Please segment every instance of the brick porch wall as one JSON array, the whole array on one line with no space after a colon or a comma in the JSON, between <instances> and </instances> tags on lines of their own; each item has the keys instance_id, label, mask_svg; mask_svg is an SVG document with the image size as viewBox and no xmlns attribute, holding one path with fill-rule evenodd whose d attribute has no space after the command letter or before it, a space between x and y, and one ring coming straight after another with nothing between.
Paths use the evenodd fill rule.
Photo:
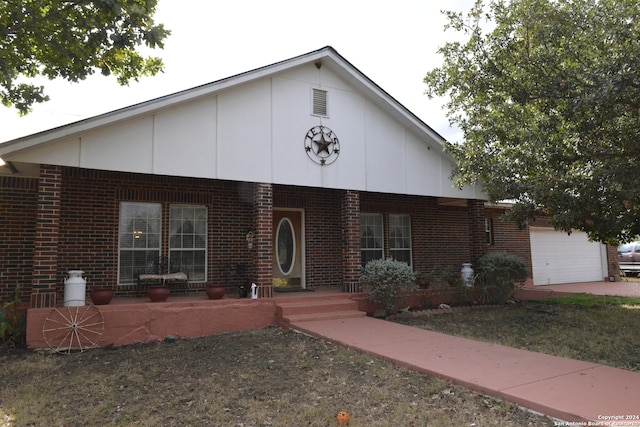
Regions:
<instances>
[{"instance_id":1,"label":"brick porch wall","mask_svg":"<svg viewBox=\"0 0 640 427\"><path fill-rule=\"evenodd\" d=\"M355 191L344 191L341 203L342 237L342 252L343 268L342 289L346 292L359 292L361 289L359 281L361 257L360 250L360 201L359 192Z\"/></svg>"},{"instance_id":2,"label":"brick porch wall","mask_svg":"<svg viewBox=\"0 0 640 427\"><path fill-rule=\"evenodd\" d=\"M32 289L34 249L36 230L36 219L38 180L34 178L8 177L0 177L0 242L0 303L13 298L16 287L20 287L23 300L28 302Z\"/></svg>"},{"instance_id":3,"label":"brick porch wall","mask_svg":"<svg viewBox=\"0 0 640 427\"><path fill-rule=\"evenodd\" d=\"M469 200L468 203L469 227L470 251L470 262L475 265L481 257L487 253L487 248L485 228L485 211L484 202L481 200Z\"/></svg>"},{"instance_id":4,"label":"brick porch wall","mask_svg":"<svg viewBox=\"0 0 640 427\"><path fill-rule=\"evenodd\" d=\"M273 297L273 253L272 249L273 231L273 188L271 184L255 184L253 195L253 212L255 231L255 246L253 254L253 262L255 271L254 276L259 289L260 297Z\"/></svg>"},{"instance_id":5,"label":"brick porch wall","mask_svg":"<svg viewBox=\"0 0 640 427\"><path fill-rule=\"evenodd\" d=\"M510 220L506 220L502 217L506 211L502 208L486 208L485 213L486 217L492 219L493 227L493 244L487 246L487 252L505 252L519 256L523 259L530 275L532 271L531 249L529 231L528 226L520 226L517 221Z\"/></svg>"},{"instance_id":6,"label":"brick porch wall","mask_svg":"<svg viewBox=\"0 0 640 427\"><path fill-rule=\"evenodd\" d=\"M437 266L447 268L455 272L460 271L463 263L471 262L472 257L470 239L469 209L464 206L447 206L438 204L437 198L373 193L360 193L360 205L361 213L377 213L383 215L385 241L388 242L388 214L407 214L411 216L412 247L412 258L414 271L425 273ZM385 243L385 258L390 256L388 245Z\"/></svg>"},{"instance_id":7,"label":"brick porch wall","mask_svg":"<svg viewBox=\"0 0 640 427\"><path fill-rule=\"evenodd\" d=\"M64 168L61 214L63 220L60 227L57 289L60 296L63 291L63 281L67 270L77 268L85 271L89 287L115 285L117 281L118 235L119 208L121 201L162 203L163 227L162 256L168 256L168 224L170 204L188 204L205 205L208 209L208 265L206 282L189 284L193 290L204 289L207 283L243 284L257 273L252 269L256 247L248 249L245 235L256 228L254 222L253 184L235 182L111 172L82 169ZM137 290L134 285L119 286L117 292L121 295L134 294ZM242 276L237 274L237 266L246 266Z\"/></svg>"},{"instance_id":8,"label":"brick porch wall","mask_svg":"<svg viewBox=\"0 0 640 427\"><path fill-rule=\"evenodd\" d=\"M57 272L59 257L59 238L61 211L62 168L58 166L41 165L40 170L36 208L36 219L33 263L32 292L30 296L31 307L37 307L55 304L55 297L51 297L57 288Z\"/></svg>"},{"instance_id":9,"label":"brick porch wall","mask_svg":"<svg viewBox=\"0 0 640 427\"><path fill-rule=\"evenodd\" d=\"M169 205L173 203L207 205L209 218L208 245L209 266L207 283L245 283L249 279L257 280L261 286L270 284L272 263L271 244L272 234L271 213L273 208L299 208L305 210L306 252L306 281L308 286L355 284L359 275L359 212L382 213L387 231L388 214L411 214L413 264L416 271L426 272L438 264L459 272L462 264L471 260L469 208L439 205L435 198L273 185L125 173L61 167L44 167L41 190L51 185L51 179L60 181L59 205L40 203L41 215L45 219L45 209L59 209L60 222L57 243L53 241L46 248L41 238L38 254L42 254L57 245L56 269L43 280L32 277L35 253L34 242L37 199L37 180L26 180L19 184L6 178L2 179L3 198L0 202L0 214L12 220L10 247L5 249L3 263L14 266L0 277L0 292L7 293L20 280L26 291L32 283L54 289L61 301L66 272L72 268L85 271L89 287L116 285L117 278L119 205L123 201L161 203L163 207L163 256L168 254L167 230ZM117 291L121 296L136 293L135 286L120 286ZM244 277L233 276L232 271L238 265L248 266ZM245 237L250 230L254 232L254 246L249 249ZM203 290L206 283L192 283L193 290Z\"/></svg>"}]
</instances>

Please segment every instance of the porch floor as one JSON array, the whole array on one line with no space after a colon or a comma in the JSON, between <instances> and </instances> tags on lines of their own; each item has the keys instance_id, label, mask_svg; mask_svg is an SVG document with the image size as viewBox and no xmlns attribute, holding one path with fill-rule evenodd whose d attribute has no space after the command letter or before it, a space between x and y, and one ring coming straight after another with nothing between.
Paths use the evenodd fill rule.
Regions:
<instances>
[{"instance_id":1,"label":"porch floor","mask_svg":"<svg viewBox=\"0 0 640 427\"><path fill-rule=\"evenodd\" d=\"M341 289L335 286L321 286L302 291L273 291L273 298L259 298L258 300L270 301L288 299L299 299L321 297L329 295L342 294ZM220 300L209 300L204 290L200 292L184 293L171 293L166 302L182 302L207 301L251 300L250 296L245 298L239 298L235 293L226 292L224 297ZM114 297L110 304L119 305L151 303L147 295L139 296L118 296Z\"/></svg>"}]
</instances>

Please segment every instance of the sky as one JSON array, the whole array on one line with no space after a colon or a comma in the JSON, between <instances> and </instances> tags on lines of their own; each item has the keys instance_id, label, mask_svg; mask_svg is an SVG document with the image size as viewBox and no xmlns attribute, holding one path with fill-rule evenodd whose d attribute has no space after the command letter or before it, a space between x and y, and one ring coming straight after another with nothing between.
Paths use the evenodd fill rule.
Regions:
<instances>
[{"instance_id":1,"label":"sky","mask_svg":"<svg viewBox=\"0 0 640 427\"><path fill-rule=\"evenodd\" d=\"M330 46L384 90L444 137L453 142L460 140L459 132L449 126L441 99L430 99L424 94L426 87L422 80L428 71L442 64L442 59L437 53L437 48L456 37L452 31L444 32L445 18L441 10L469 11L474 0L450 0L446 1L418 0L373 1L369 0L324 0L320 2L301 0L159 0L154 20L172 31L163 49L150 51L150 55L162 57L165 65L164 73L151 77L144 77L128 86L119 86L113 77L105 77L99 74L78 83L41 79L37 83L44 85L50 101L36 106L26 117L19 117L16 110L0 106L0 142L35 133L214 81Z\"/></svg>"}]
</instances>

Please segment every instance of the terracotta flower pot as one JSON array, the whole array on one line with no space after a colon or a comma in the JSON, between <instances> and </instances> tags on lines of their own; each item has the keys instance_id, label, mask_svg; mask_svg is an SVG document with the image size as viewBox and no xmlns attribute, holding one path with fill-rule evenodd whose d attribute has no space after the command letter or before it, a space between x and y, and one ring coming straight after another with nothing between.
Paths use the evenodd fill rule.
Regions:
<instances>
[{"instance_id":1,"label":"terracotta flower pot","mask_svg":"<svg viewBox=\"0 0 640 427\"><path fill-rule=\"evenodd\" d=\"M225 287L223 286L217 285L207 286L206 292L209 299L222 299L225 293Z\"/></svg>"},{"instance_id":2,"label":"terracotta flower pot","mask_svg":"<svg viewBox=\"0 0 640 427\"><path fill-rule=\"evenodd\" d=\"M166 301L169 296L170 291L168 286L150 286L148 292L149 297L152 302L162 302Z\"/></svg>"},{"instance_id":3,"label":"terracotta flower pot","mask_svg":"<svg viewBox=\"0 0 640 427\"><path fill-rule=\"evenodd\" d=\"M91 297L93 304L98 305L105 305L110 303L114 295L114 290L110 288L96 288L92 290Z\"/></svg>"}]
</instances>

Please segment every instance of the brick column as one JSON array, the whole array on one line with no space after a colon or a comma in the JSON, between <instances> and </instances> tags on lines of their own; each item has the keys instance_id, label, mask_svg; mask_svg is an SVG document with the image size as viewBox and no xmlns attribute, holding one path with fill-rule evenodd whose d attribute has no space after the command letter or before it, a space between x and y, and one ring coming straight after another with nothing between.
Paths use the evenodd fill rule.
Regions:
<instances>
[{"instance_id":1,"label":"brick column","mask_svg":"<svg viewBox=\"0 0 640 427\"><path fill-rule=\"evenodd\" d=\"M33 279L31 302L31 308L52 307L56 305L57 272L58 268L58 249L62 176L62 168L58 166L41 165L39 178L36 214L36 229L34 246Z\"/></svg>"},{"instance_id":2,"label":"brick column","mask_svg":"<svg viewBox=\"0 0 640 427\"><path fill-rule=\"evenodd\" d=\"M271 184L257 183L254 187L253 201L254 211L255 230L253 256L255 269L255 280L259 288L261 298L273 298L273 235L273 190Z\"/></svg>"},{"instance_id":3,"label":"brick column","mask_svg":"<svg viewBox=\"0 0 640 427\"><path fill-rule=\"evenodd\" d=\"M616 246L606 245L606 255L608 268L607 271L607 277L604 278L605 281L609 281L612 276L616 282L621 280L620 268L618 259L617 248Z\"/></svg>"},{"instance_id":4,"label":"brick column","mask_svg":"<svg viewBox=\"0 0 640 427\"><path fill-rule=\"evenodd\" d=\"M470 234L470 261L473 265L475 269L479 259L487 253L487 248L485 230L485 216L484 201L480 200L468 200L469 236Z\"/></svg>"},{"instance_id":5,"label":"brick column","mask_svg":"<svg viewBox=\"0 0 640 427\"><path fill-rule=\"evenodd\" d=\"M360 248L360 205L359 192L347 190L343 192L341 203L342 236L343 240L342 247L343 271L342 292L360 292L361 288L359 282L361 257Z\"/></svg>"}]
</instances>

